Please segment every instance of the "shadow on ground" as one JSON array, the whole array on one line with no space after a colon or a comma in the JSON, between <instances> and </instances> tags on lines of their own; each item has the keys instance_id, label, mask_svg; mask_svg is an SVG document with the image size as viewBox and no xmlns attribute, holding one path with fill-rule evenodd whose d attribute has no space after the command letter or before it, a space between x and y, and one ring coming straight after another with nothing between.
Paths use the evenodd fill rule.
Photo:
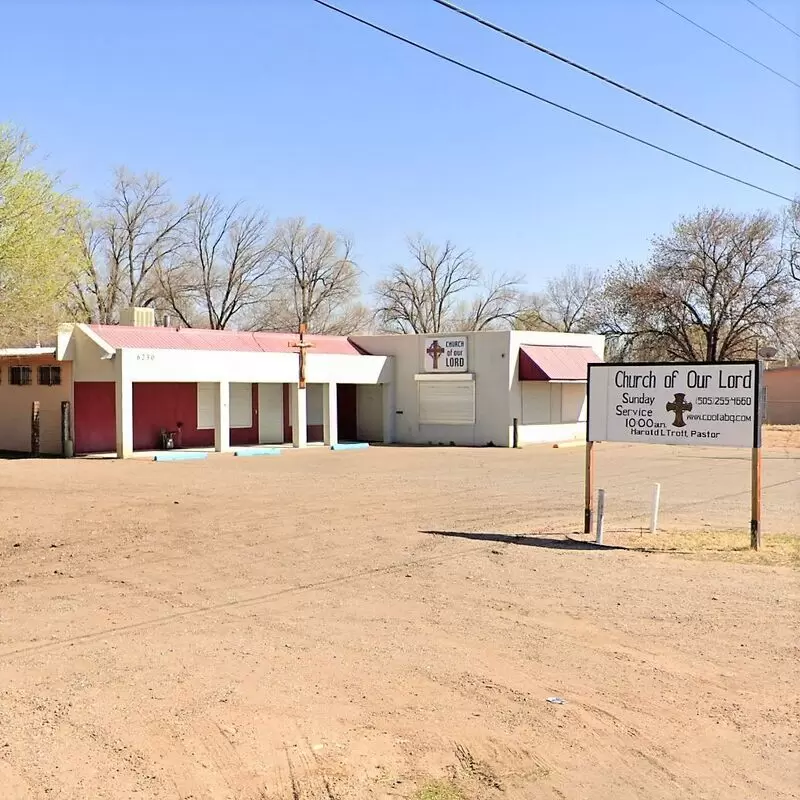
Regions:
<instances>
[{"instance_id":1,"label":"shadow on ground","mask_svg":"<svg viewBox=\"0 0 800 800\"><path fill-rule=\"evenodd\" d=\"M438 536L488 542L492 542L552 549L579 551L584 550L630 550L635 548L614 545L598 544L590 541L575 539L565 536L560 536L529 534L507 534L491 532L468 532L425 530L420 533Z\"/></svg>"},{"instance_id":2,"label":"shadow on ground","mask_svg":"<svg viewBox=\"0 0 800 800\"><path fill-rule=\"evenodd\" d=\"M40 460L45 460L62 459L62 455L50 454L41 454L37 456L32 455L30 452L10 451L0 451L0 460L29 460L33 461Z\"/></svg>"}]
</instances>

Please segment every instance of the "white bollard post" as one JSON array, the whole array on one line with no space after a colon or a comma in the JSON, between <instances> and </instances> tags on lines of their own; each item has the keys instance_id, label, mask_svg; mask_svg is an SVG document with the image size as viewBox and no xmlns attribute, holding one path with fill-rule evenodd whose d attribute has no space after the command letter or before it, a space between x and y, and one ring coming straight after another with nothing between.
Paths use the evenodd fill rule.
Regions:
<instances>
[{"instance_id":1,"label":"white bollard post","mask_svg":"<svg viewBox=\"0 0 800 800\"><path fill-rule=\"evenodd\" d=\"M605 495L605 489L598 489L597 508L596 539L596 544L603 544L604 513Z\"/></svg>"},{"instance_id":2,"label":"white bollard post","mask_svg":"<svg viewBox=\"0 0 800 800\"><path fill-rule=\"evenodd\" d=\"M660 484L656 483L653 488L651 514L650 531L651 535L657 533L660 499Z\"/></svg>"}]
</instances>

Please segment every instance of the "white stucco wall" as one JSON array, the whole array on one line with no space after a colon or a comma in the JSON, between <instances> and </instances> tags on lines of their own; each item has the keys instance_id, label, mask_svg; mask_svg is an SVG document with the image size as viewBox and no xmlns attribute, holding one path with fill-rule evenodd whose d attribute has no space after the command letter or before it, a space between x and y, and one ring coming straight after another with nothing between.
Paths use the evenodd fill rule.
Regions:
<instances>
[{"instance_id":1,"label":"white stucco wall","mask_svg":"<svg viewBox=\"0 0 800 800\"><path fill-rule=\"evenodd\" d=\"M75 381L88 382L115 382L115 371L113 361L108 354L101 350L95 342L82 332L81 328L76 326L65 347L61 358L73 362L73 376ZM59 340L63 334L59 330Z\"/></svg>"},{"instance_id":2,"label":"white stucco wall","mask_svg":"<svg viewBox=\"0 0 800 800\"><path fill-rule=\"evenodd\" d=\"M469 445L503 445L508 426L508 349L509 331L493 331L478 333L442 333L439 338L450 336L467 337L467 373L474 374L475 388L475 424L443 425L421 424L418 417L419 403L418 399L419 383L413 377L424 372L425 336L382 335L352 337L356 344L371 353L384 353L394 357L395 387L394 441L401 443L421 443Z\"/></svg>"},{"instance_id":3,"label":"white stucco wall","mask_svg":"<svg viewBox=\"0 0 800 800\"><path fill-rule=\"evenodd\" d=\"M395 384L394 441L402 443L438 443L481 446L490 443L500 446L511 446L514 418L519 419L520 443L561 441L584 437L585 427L583 421L557 424L548 422L552 418L585 420L585 384L565 385L557 399L559 417L551 416L550 407L540 423L523 424L523 389L518 377L518 357L520 344L591 347L597 353L599 362L603 359L604 340L602 336L542 332L486 331L462 334L444 333L439 337L464 336L468 339L468 358L467 373L474 375L475 391L475 423L465 425L426 425L419 422L419 382L413 377L424 372L425 336L382 335L353 337L354 342L368 352L390 354L394 358ZM540 384L549 388L538 390L547 393L547 404L551 402L549 384ZM529 389L528 401L536 389ZM529 401L529 416L532 407Z\"/></svg>"},{"instance_id":4,"label":"white stucco wall","mask_svg":"<svg viewBox=\"0 0 800 800\"><path fill-rule=\"evenodd\" d=\"M72 387L71 364L67 362L58 362L53 358L16 358L0 360L0 450L24 453L30 452L32 403L37 400L40 404L40 453L55 455L62 453L61 436L61 402L72 400ZM61 384L57 386L43 386L38 384L38 368L51 365L61 367ZM32 384L23 386L11 385L9 369L13 366L29 366L32 371Z\"/></svg>"},{"instance_id":5,"label":"white stucco wall","mask_svg":"<svg viewBox=\"0 0 800 800\"><path fill-rule=\"evenodd\" d=\"M158 382L195 382L227 380L233 382L278 383L292 383L297 381L298 367L298 355L285 353L219 352L213 351L124 349L123 353L123 368L126 378L135 381ZM372 357L322 354L308 354L306 376L309 384L334 383L379 383L392 372L385 356Z\"/></svg>"},{"instance_id":6,"label":"white stucco wall","mask_svg":"<svg viewBox=\"0 0 800 800\"><path fill-rule=\"evenodd\" d=\"M384 441L384 399L383 395L386 388L380 385L358 385L357 390L357 436L360 441L377 442Z\"/></svg>"},{"instance_id":7,"label":"white stucco wall","mask_svg":"<svg viewBox=\"0 0 800 800\"><path fill-rule=\"evenodd\" d=\"M530 381L518 381L520 345L573 346L589 347L596 353L598 362L604 361L604 336L589 334L569 334L553 332L538 332L512 331L509 336L513 355L510 373L509 409L512 422L509 432L509 441L513 436L513 419L517 418L519 422L518 432L520 444L547 443L585 439L586 401L586 384L560 384L560 397L557 402L560 415L556 416L555 399L549 389L552 384ZM560 419L564 421L545 423L545 407L549 402L551 419ZM576 418L579 422L566 422Z\"/></svg>"}]
</instances>

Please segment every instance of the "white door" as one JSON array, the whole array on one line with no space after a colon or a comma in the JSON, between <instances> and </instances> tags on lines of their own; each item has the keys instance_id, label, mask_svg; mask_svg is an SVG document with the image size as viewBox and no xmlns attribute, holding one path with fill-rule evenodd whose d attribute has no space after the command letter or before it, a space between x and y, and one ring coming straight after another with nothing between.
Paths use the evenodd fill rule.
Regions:
<instances>
[{"instance_id":1,"label":"white door","mask_svg":"<svg viewBox=\"0 0 800 800\"><path fill-rule=\"evenodd\" d=\"M283 384L273 383L262 383L258 385L259 396L258 413L259 419L259 443L264 444L284 443L283 408Z\"/></svg>"}]
</instances>

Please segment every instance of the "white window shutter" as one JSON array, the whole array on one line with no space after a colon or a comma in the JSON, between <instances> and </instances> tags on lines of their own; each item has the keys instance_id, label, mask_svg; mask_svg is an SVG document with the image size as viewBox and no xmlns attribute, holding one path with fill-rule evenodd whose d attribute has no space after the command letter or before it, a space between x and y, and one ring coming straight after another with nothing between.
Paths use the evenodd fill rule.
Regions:
<instances>
[{"instance_id":1,"label":"white window shutter","mask_svg":"<svg viewBox=\"0 0 800 800\"><path fill-rule=\"evenodd\" d=\"M308 384L306 393L307 423L308 426L317 425L323 425L324 421L323 400L323 384Z\"/></svg>"},{"instance_id":2,"label":"white window shutter","mask_svg":"<svg viewBox=\"0 0 800 800\"><path fill-rule=\"evenodd\" d=\"M253 423L252 404L252 383L230 383L230 428L251 428Z\"/></svg>"},{"instance_id":3,"label":"white window shutter","mask_svg":"<svg viewBox=\"0 0 800 800\"><path fill-rule=\"evenodd\" d=\"M211 383L197 383L197 390L198 409L197 420L197 429L211 429L215 428L216 417L215 410L215 394L217 390L217 384Z\"/></svg>"},{"instance_id":4,"label":"white window shutter","mask_svg":"<svg viewBox=\"0 0 800 800\"><path fill-rule=\"evenodd\" d=\"M427 381L423 380L418 383L419 391L419 424L470 425L475 423L475 385L473 381Z\"/></svg>"},{"instance_id":5,"label":"white window shutter","mask_svg":"<svg viewBox=\"0 0 800 800\"><path fill-rule=\"evenodd\" d=\"M540 381L521 381L522 405L522 425L533 425L550 424L551 420L551 392L549 383Z\"/></svg>"}]
</instances>

